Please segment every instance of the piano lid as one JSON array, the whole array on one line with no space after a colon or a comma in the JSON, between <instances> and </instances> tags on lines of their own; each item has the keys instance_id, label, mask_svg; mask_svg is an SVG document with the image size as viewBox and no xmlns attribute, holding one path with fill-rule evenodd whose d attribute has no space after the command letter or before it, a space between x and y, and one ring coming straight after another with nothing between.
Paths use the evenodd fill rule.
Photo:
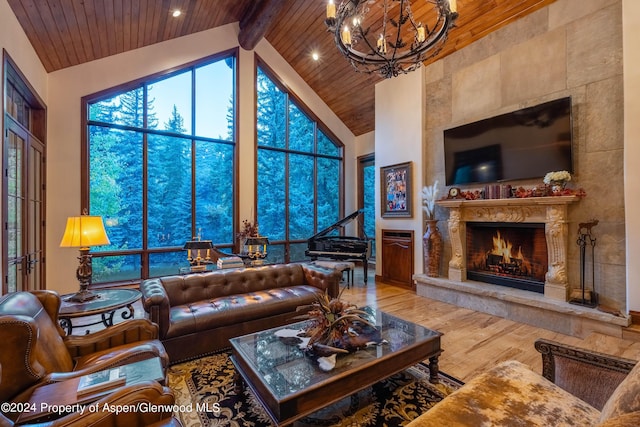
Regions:
<instances>
[{"instance_id":1,"label":"piano lid","mask_svg":"<svg viewBox=\"0 0 640 427\"><path fill-rule=\"evenodd\" d=\"M309 240L312 240L325 235L329 234L330 232L342 227L350 222L360 214L364 213L364 209L359 209L346 217L340 220L319 232L312 236Z\"/></svg>"}]
</instances>

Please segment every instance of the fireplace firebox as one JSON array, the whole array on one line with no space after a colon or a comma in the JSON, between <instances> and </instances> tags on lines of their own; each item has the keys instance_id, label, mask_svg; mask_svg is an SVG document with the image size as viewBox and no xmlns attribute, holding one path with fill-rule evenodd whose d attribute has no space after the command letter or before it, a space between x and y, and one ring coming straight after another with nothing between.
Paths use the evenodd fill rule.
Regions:
<instances>
[{"instance_id":1,"label":"fireplace firebox","mask_svg":"<svg viewBox=\"0 0 640 427\"><path fill-rule=\"evenodd\" d=\"M474 222L468 223L466 228L467 277L472 280L536 292L544 294L545 277L548 267L548 259L544 223L514 223Z\"/></svg>"}]
</instances>

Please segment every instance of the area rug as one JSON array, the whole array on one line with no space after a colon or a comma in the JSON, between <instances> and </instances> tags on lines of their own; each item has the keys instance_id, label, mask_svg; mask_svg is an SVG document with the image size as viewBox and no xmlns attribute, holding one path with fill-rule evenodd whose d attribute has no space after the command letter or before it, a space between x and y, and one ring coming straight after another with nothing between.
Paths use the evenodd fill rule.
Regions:
<instances>
[{"instance_id":1,"label":"area rug","mask_svg":"<svg viewBox=\"0 0 640 427\"><path fill-rule=\"evenodd\" d=\"M234 380L235 370L227 351L200 359L172 366L169 370L168 377L169 386L174 392L176 399L175 416L180 419L184 427L244 426L261 427L273 426L272 422L248 387L237 395ZM463 384L459 381L445 374L440 374L440 384L430 384L428 367L423 364L418 364L406 370L306 417L294 423L294 427L329 426L371 427L378 426L399 426L404 425L426 411L439 401Z\"/></svg>"}]
</instances>

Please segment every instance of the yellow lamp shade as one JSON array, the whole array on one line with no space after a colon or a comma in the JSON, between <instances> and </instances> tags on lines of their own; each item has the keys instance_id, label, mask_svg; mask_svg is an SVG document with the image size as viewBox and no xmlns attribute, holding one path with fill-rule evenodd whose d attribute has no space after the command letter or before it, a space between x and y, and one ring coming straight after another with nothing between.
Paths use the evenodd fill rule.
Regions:
<instances>
[{"instance_id":1,"label":"yellow lamp shade","mask_svg":"<svg viewBox=\"0 0 640 427\"><path fill-rule=\"evenodd\" d=\"M105 230L104 224L101 216L96 216L85 215L74 217L68 217L65 231L59 247L79 247L83 248L93 246L108 245L110 242Z\"/></svg>"}]
</instances>

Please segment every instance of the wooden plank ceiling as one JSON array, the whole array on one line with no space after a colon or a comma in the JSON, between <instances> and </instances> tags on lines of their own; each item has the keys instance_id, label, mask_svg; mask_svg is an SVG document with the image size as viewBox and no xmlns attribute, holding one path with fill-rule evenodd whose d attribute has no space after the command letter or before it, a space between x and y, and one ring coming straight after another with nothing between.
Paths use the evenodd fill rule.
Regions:
<instances>
[{"instance_id":1,"label":"wooden plank ceiling","mask_svg":"<svg viewBox=\"0 0 640 427\"><path fill-rule=\"evenodd\" d=\"M46 70L50 72L182 36L238 21L241 28L239 38L242 46L252 48L263 35L349 128L356 136L374 130L374 85L381 80L380 76L357 73L337 51L324 23L326 0L7 0L27 35ZM458 0L459 18L442 52L428 62L439 59L534 11L554 2L556 0ZM421 7L414 10L416 20L420 22L422 11L430 8ZM177 7L184 12L179 18L172 18L171 13ZM310 54L316 50L320 56L320 61L313 61ZM414 3L429 0L413 0Z\"/></svg>"}]
</instances>

